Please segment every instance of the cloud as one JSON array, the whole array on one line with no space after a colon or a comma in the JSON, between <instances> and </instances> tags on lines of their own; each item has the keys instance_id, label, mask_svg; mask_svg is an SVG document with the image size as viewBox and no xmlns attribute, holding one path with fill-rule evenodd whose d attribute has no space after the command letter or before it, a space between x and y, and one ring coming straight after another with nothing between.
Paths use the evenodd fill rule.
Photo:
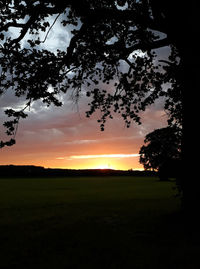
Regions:
<instances>
[{"instance_id":1,"label":"cloud","mask_svg":"<svg viewBox=\"0 0 200 269\"><path fill-rule=\"evenodd\" d=\"M65 51L68 46L72 36L69 27L63 27L61 23L62 17L60 16L56 21L54 25L53 24L57 16L58 15L54 15L50 17L49 16L48 21L51 26L53 25L47 37L45 42L40 45L42 49L47 49L53 51L51 52L56 52L57 48L58 49ZM46 32L46 33L40 36L41 40L44 40L47 34L48 29Z\"/></svg>"},{"instance_id":2,"label":"cloud","mask_svg":"<svg viewBox=\"0 0 200 269\"><path fill-rule=\"evenodd\" d=\"M104 154L100 155L80 155L70 156L71 159L90 159L105 158L126 158L137 157L140 155L138 154Z\"/></svg>"},{"instance_id":3,"label":"cloud","mask_svg":"<svg viewBox=\"0 0 200 269\"><path fill-rule=\"evenodd\" d=\"M82 139L78 140L74 140L66 142L64 142L64 145L83 145L99 143L101 141L99 140L91 139L87 140L85 139Z\"/></svg>"}]
</instances>

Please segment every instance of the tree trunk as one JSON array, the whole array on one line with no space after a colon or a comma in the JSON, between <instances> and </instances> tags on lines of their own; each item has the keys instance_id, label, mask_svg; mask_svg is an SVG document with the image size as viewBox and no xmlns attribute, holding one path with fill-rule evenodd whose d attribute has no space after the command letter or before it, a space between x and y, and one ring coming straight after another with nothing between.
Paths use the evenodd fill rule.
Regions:
<instances>
[{"instance_id":1,"label":"tree trunk","mask_svg":"<svg viewBox=\"0 0 200 269\"><path fill-rule=\"evenodd\" d=\"M194 211L199 210L200 202L200 183L198 167L199 152L198 139L199 128L198 123L198 119L194 119L196 118L199 112L199 106L198 102L199 98L198 94L200 93L198 79L200 69L197 65L199 62L196 61L194 53L192 49L197 52L198 51L193 48L185 50L185 54L182 59L183 61L183 103L184 109L183 132L183 141L182 145L183 157L184 165L182 171L183 193L183 202L184 208L188 213Z\"/></svg>"},{"instance_id":2,"label":"tree trunk","mask_svg":"<svg viewBox=\"0 0 200 269\"><path fill-rule=\"evenodd\" d=\"M193 219L197 220L200 207L200 183L198 167L199 152L198 139L200 130L198 124L198 116L200 106L199 101L200 85L199 81L200 77L199 45L199 32L197 20L199 15L197 14L198 7L192 2L188 3L188 4L184 14L185 20L182 26L182 30L179 34L178 39L178 46L181 56L181 81L183 92L183 135L182 148L183 164L181 176L181 180L183 191L183 209L187 216L190 215Z\"/></svg>"}]
</instances>

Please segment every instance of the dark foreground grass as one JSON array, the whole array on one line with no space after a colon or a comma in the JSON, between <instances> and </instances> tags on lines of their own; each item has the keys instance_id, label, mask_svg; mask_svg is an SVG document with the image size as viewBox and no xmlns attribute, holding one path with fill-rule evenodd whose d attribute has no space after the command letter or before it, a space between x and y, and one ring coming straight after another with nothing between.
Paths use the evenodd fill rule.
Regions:
<instances>
[{"instance_id":1,"label":"dark foreground grass","mask_svg":"<svg viewBox=\"0 0 200 269\"><path fill-rule=\"evenodd\" d=\"M130 268L137 269L148 269L155 268L165 269L200 268L199 256L200 254L199 237L184 227L183 222L179 217L180 201L175 197L174 182L160 182L155 178L116 177L90 178L8 179L0 179L0 269L12 268L49 269L53 268L64 269L74 269L78 268L89 269L126 269Z\"/></svg>"}]
</instances>

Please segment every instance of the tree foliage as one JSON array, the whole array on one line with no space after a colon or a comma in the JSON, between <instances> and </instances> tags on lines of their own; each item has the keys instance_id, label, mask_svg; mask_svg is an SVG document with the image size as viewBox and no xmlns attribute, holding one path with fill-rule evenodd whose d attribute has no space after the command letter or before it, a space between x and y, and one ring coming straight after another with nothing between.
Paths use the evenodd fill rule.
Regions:
<instances>
[{"instance_id":1,"label":"tree foliage","mask_svg":"<svg viewBox=\"0 0 200 269\"><path fill-rule=\"evenodd\" d=\"M143 164L144 168L147 169L160 170L160 169L164 164L170 160L179 160L181 156L181 134L180 130L176 127L167 127L165 128L157 129L150 133L146 135L144 142L146 144L142 146L139 153L140 153L140 163Z\"/></svg>"},{"instance_id":2,"label":"tree foliage","mask_svg":"<svg viewBox=\"0 0 200 269\"><path fill-rule=\"evenodd\" d=\"M177 37L183 30L183 21L177 20L177 11L182 12L179 5L170 0L159 1L155 0L81 0L38 0L1 0L0 5L0 96L9 90L13 91L16 97L25 97L26 103L23 109L17 111L11 108L4 111L11 119L3 124L7 129L7 134L12 137L9 141L1 142L0 147L15 143L16 130L20 119L27 116L26 108L30 107L34 101L41 100L48 106L52 104L58 106L63 105L58 97L58 93L64 93L73 89L76 99L80 96L81 91L86 90L86 95L91 98L90 109L85 113L89 118L98 108L102 113L102 117L98 120L102 131L107 118L113 118L113 113L120 113L125 121L128 128L133 120L139 124L141 124L139 112L145 110L147 106L153 103L160 97L165 98L165 109L169 116L169 124L182 125L182 93L180 85L180 67L181 51L179 46L181 38ZM64 50L51 51L47 49L42 49L42 45L46 40L54 24L58 19L62 27L71 32L72 38ZM158 49L168 46L170 53L167 60L158 58ZM107 91L106 84L114 85L113 89ZM49 23L49 18L54 18L53 24ZM16 35L11 35L11 29L15 31ZM41 37L42 31L46 36Z\"/></svg>"}]
</instances>

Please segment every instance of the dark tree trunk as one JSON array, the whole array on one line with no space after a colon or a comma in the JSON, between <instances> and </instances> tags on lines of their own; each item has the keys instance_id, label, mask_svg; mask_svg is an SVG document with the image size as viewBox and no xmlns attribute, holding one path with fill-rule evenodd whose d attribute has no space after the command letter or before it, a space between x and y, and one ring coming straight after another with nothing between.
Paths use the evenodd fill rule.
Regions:
<instances>
[{"instance_id":1,"label":"dark tree trunk","mask_svg":"<svg viewBox=\"0 0 200 269\"><path fill-rule=\"evenodd\" d=\"M184 165L182 171L183 200L184 211L185 209L188 213L194 211L193 213L198 212L200 208L200 183L198 167L199 152L198 139L199 128L197 115L199 114L199 109L200 105L198 104L200 89L198 76L200 75L199 62L197 55L194 54L199 51L194 47L196 46L190 47L187 48L186 47L182 56L183 72L183 101L184 109L183 132L183 141L182 145L183 157Z\"/></svg>"},{"instance_id":2,"label":"dark tree trunk","mask_svg":"<svg viewBox=\"0 0 200 269\"><path fill-rule=\"evenodd\" d=\"M181 181L183 192L183 208L186 214L191 216L197 220L200 207L200 183L198 167L199 152L198 139L199 135L198 117L200 105L199 103L200 97L199 98L200 88L200 77L199 44L199 27L197 20L199 15L197 13L198 8L192 1L186 6L190 8L185 11L185 20L182 26L182 30L179 35L177 42L181 57L181 80L183 92L183 133L182 150L183 164L181 176Z\"/></svg>"},{"instance_id":3,"label":"dark tree trunk","mask_svg":"<svg viewBox=\"0 0 200 269\"><path fill-rule=\"evenodd\" d=\"M200 48L199 43L200 38L198 6L198 1L192 0L190 1L184 1L176 3L176 5L174 0L174 8L173 15L168 28L168 36L179 50L181 56L179 77L182 89L183 111L183 128L182 151L182 168L180 172L180 182L183 193L183 206L184 212L187 216L189 215L197 220L200 207L200 181L198 173L199 145L198 147L199 131L198 117L200 106L200 99L199 95L200 91L200 67L199 52Z\"/></svg>"}]
</instances>

